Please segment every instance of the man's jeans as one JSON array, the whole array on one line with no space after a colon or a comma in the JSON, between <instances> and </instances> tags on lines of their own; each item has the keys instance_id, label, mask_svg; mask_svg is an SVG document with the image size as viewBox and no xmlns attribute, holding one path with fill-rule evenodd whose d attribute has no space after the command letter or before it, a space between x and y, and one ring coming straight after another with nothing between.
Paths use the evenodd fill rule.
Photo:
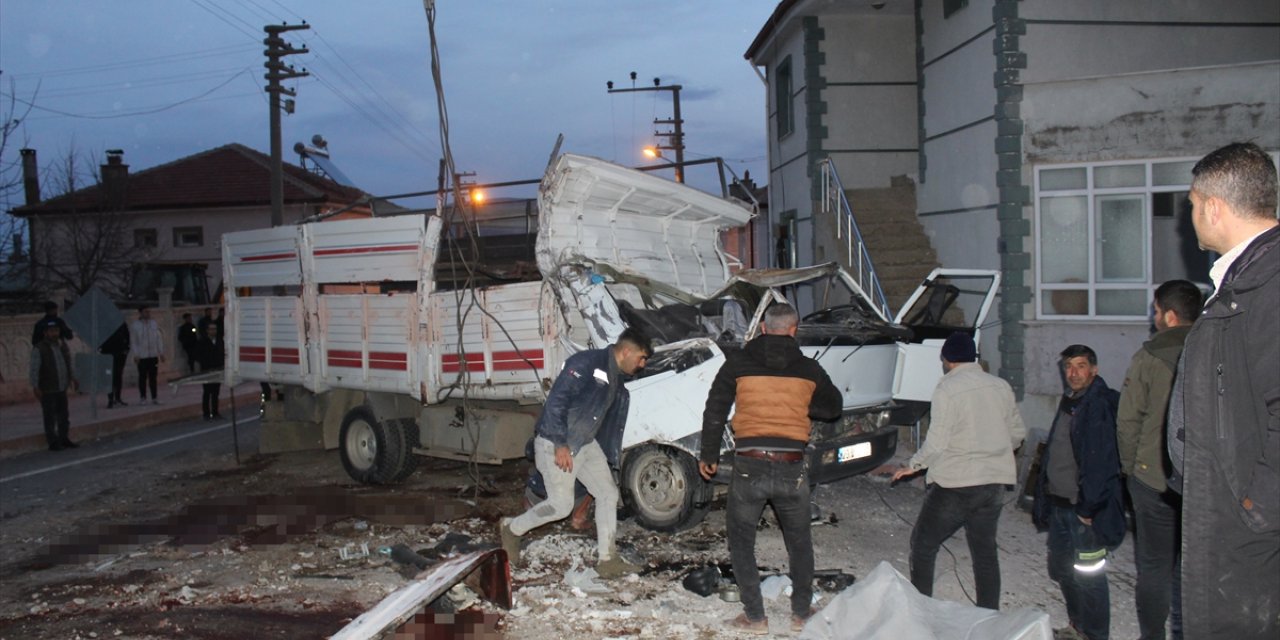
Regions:
<instances>
[{"instance_id":1,"label":"man's jeans","mask_svg":"<svg viewBox=\"0 0 1280 640\"><path fill-rule=\"evenodd\" d=\"M1180 545L1180 497L1169 490L1162 494L1133 478L1129 478L1128 486L1134 509L1136 526L1135 557L1137 576L1135 599L1142 640L1165 639L1165 623L1171 612L1171 599L1179 577L1174 573ZM1175 610L1173 624L1175 637L1180 635L1180 615Z\"/></svg>"},{"instance_id":2,"label":"man's jeans","mask_svg":"<svg viewBox=\"0 0 1280 640\"><path fill-rule=\"evenodd\" d=\"M595 440L583 446L573 457L573 466L570 472L562 471L555 463L555 444L541 436L534 439L535 464L543 478L548 498L510 521L511 532L520 535L545 524L563 519L570 515L575 504L574 495L575 481L581 482L595 500L595 515L599 561L605 561L613 557L619 494L603 450Z\"/></svg>"},{"instance_id":3,"label":"man's jeans","mask_svg":"<svg viewBox=\"0 0 1280 640\"><path fill-rule=\"evenodd\" d=\"M69 422L68 399L66 391L44 391L40 399L44 429L47 441L50 446L59 445L69 437Z\"/></svg>"},{"instance_id":4,"label":"man's jeans","mask_svg":"<svg viewBox=\"0 0 1280 640\"><path fill-rule=\"evenodd\" d=\"M1081 571L1075 568L1078 551L1093 551L1101 546L1096 542L1091 526L1080 521L1073 508L1055 503L1050 506L1048 541L1048 576L1060 585L1071 625L1091 640L1107 640L1109 636L1109 588L1105 566L1093 573Z\"/></svg>"},{"instance_id":5,"label":"man's jeans","mask_svg":"<svg viewBox=\"0 0 1280 640\"><path fill-rule=\"evenodd\" d=\"M1002 507L1003 484L991 484L968 487L945 488L932 483L928 489L911 538L910 575L913 584L922 595L932 596L936 557L940 546L963 526L972 558L978 606L998 610L1001 582L996 540L997 526Z\"/></svg>"},{"instance_id":6,"label":"man's jeans","mask_svg":"<svg viewBox=\"0 0 1280 640\"><path fill-rule=\"evenodd\" d=\"M726 524L731 563L746 615L752 620L762 620L765 616L760 586L760 577L755 557L755 544L757 527L766 503L771 503L782 531L787 551L792 586L791 613L807 617L812 602L814 569L814 559L810 525L810 489L805 462L776 462L739 456L734 459L726 513Z\"/></svg>"}]
</instances>

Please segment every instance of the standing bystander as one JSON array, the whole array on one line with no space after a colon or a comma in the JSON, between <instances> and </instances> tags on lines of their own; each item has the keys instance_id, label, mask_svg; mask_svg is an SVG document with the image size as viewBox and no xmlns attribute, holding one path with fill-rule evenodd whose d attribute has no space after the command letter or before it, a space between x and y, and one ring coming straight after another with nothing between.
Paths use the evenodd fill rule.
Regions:
<instances>
[{"instance_id":1,"label":"standing bystander","mask_svg":"<svg viewBox=\"0 0 1280 640\"><path fill-rule=\"evenodd\" d=\"M189 374L196 372L199 358L199 344L205 338L205 334L200 332L192 321L191 313L184 313L182 317L183 323L177 327L177 339L187 360Z\"/></svg>"},{"instance_id":2,"label":"standing bystander","mask_svg":"<svg viewBox=\"0 0 1280 640\"><path fill-rule=\"evenodd\" d=\"M1276 638L1280 633L1280 333L1276 332L1280 308L1280 227L1277 223L1277 168L1268 154L1253 143L1234 143L1211 152L1194 166L1191 188L1192 221L1200 246L1221 255L1209 272L1216 289L1187 337L1170 408L1169 447L1175 474L1182 478L1182 603L1184 630L1188 638Z\"/></svg>"},{"instance_id":3,"label":"standing bystander","mask_svg":"<svg viewBox=\"0 0 1280 640\"><path fill-rule=\"evenodd\" d=\"M69 439L69 415L67 393L69 388L76 386L76 380L72 369L69 350L62 336L62 324L51 319L45 321L43 339L33 348L29 363L29 379L34 394L41 404L44 429L49 449L55 451L79 446Z\"/></svg>"},{"instance_id":4,"label":"standing bystander","mask_svg":"<svg viewBox=\"0 0 1280 640\"><path fill-rule=\"evenodd\" d=\"M1180 497L1166 486L1169 469L1165 448L1167 410L1178 360L1188 333L1203 304L1203 297L1198 287L1187 280L1171 280L1157 288L1153 300L1155 335L1134 354L1123 385L1117 415L1117 438L1120 461L1135 514L1135 557L1137 572L1135 599L1142 640L1163 639L1177 585L1175 572L1180 533ZM1180 612L1173 610L1172 626L1175 638L1181 638Z\"/></svg>"},{"instance_id":5,"label":"standing bystander","mask_svg":"<svg viewBox=\"0 0 1280 640\"><path fill-rule=\"evenodd\" d=\"M114 408L116 405L127 406L121 395L124 367L130 347L129 324L122 321L118 327L98 349L101 354L110 355L112 359L111 372L111 388L108 398L108 409Z\"/></svg>"},{"instance_id":6,"label":"standing bystander","mask_svg":"<svg viewBox=\"0 0 1280 640\"><path fill-rule=\"evenodd\" d=\"M197 354L201 372L206 373L223 369L225 360L225 347L223 339L218 334L216 325L211 324L206 327L206 334L197 346ZM216 380L202 384L202 408L204 420L212 420L221 418L218 408L221 382Z\"/></svg>"},{"instance_id":7,"label":"standing bystander","mask_svg":"<svg viewBox=\"0 0 1280 640\"><path fill-rule=\"evenodd\" d=\"M69 342L74 337L72 332L63 319L58 316L58 304L52 301L47 301L43 303L44 315L33 324L32 335L32 345L36 347L44 338L45 332L45 328L48 322L52 321L58 324L61 341Z\"/></svg>"},{"instance_id":8,"label":"standing bystander","mask_svg":"<svg viewBox=\"0 0 1280 640\"><path fill-rule=\"evenodd\" d=\"M1105 640L1109 637L1110 603L1106 566L1107 550L1121 544L1126 528L1120 467L1116 442L1116 415L1119 393L1109 388L1098 374L1097 355L1089 346L1075 344L1061 352L1061 365L1067 388L1060 402L1048 436L1048 444L1042 459L1032 516L1038 530L1048 530L1048 576L1060 584L1070 624L1055 637Z\"/></svg>"},{"instance_id":9,"label":"standing bystander","mask_svg":"<svg viewBox=\"0 0 1280 640\"><path fill-rule=\"evenodd\" d=\"M703 416L699 470L704 479L710 480L718 470L722 442L730 408L736 406L732 424L736 446L726 512L726 525L731 564L739 586L744 612L726 623L732 629L760 635L769 634L755 556L756 530L766 504L772 504L787 548L792 591L791 598L791 629L800 630L813 612L811 607L814 572L814 556L810 526L810 488L805 451L811 436L812 420L830 421L840 417L844 398L819 363L803 355L795 338L799 318L793 306L779 302L765 310L761 335L751 340L741 351L729 352L710 388Z\"/></svg>"},{"instance_id":10,"label":"standing bystander","mask_svg":"<svg viewBox=\"0 0 1280 640\"><path fill-rule=\"evenodd\" d=\"M963 526L973 561L978 606L998 610L1001 580L996 535L1005 487L1016 484L1016 464L1014 452L1022 443L1026 431L1009 383L986 372L976 362L976 345L969 334L956 332L946 339L941 352L944 374L931 397L930 424L926 441L907 463L892 475L896 481L926 469L927 492L911 537L910 575L913 585L925 596L932 596L936 556L942 544Z\"/></svg>"},{"instance_id":11,"label":"standing bystander","mask_svg":"<svg viewBox=\"0 0 1280 640\"><path fill-rule=\"evenodd\" d=\"M150 308L143 307L138 310L138 318L130 325L130 342L134 360L137 365L140 402L145 404L149 387L153 404L161 404L157 396L158 373L158 364L164 361L162 334L157 322L150 317Z\"/></svg>"}]
</instances>

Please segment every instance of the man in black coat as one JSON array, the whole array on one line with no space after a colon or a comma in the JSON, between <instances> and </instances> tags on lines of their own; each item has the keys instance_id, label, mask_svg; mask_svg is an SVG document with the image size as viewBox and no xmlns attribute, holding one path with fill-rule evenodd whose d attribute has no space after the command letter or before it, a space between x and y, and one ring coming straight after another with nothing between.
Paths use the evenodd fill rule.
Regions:
<instances>
[{"instance_id":1,"label":"man in black coat","mask_svg":"<svg viewBox=\"0 0 1280 640\"><path fill-rule=\"evenodd\" d=\"M108 396L108 410L117 405L127 406L121 396L124 368L130 348L130 336L127 323L121 322L118 328L99 348L99 353L112 356L111 390Z\"/></svg>"},{"instance_id":2,"label":"man in black coat","mask_svg":"<svg viewBox=\"0 0 1280 640\"><path fill-rule=\"evenodd\" d=\"M1176 477L1180 471L1183 492L1182 601L1184 631L1187 638L1280 638L1280 331L1280 226L1277 222L1277 170L1268 153L1252 143L1234 143L1208 154L1194 166L1190 195L1193 223L1200 246L1221 255L1209 272L1216 289L1186 339L1169 412L1169 447Z\"/></svg>"},{"instance_id":3,"label":"man in black coat","mask_svg":"<svg viewBox=\"0 0 1280 640\"><path fill-rule=\"evenodd\" d=\"M193 321L190 312L182 315L183 322L177 329L177 339L187 359L188 365L188 373L196 373L198 357L197 348L202 337Z\"/></svg>"},{"instance_id":4,"label":"man in black coat","mask_svg":"<svg viewBox=\"0 0 1280 640\"><path fill-rule=\"evenodd\" d=\"M202 372L209 372L223 369L225 360L225 346L222 337L218 335L217 326L211 323L206 326L206 334L197 346L198 361ZM212 420L222 418L218 409L221 381L203 383L202 406L204 420Z\"/></svg>"}]
</instances>

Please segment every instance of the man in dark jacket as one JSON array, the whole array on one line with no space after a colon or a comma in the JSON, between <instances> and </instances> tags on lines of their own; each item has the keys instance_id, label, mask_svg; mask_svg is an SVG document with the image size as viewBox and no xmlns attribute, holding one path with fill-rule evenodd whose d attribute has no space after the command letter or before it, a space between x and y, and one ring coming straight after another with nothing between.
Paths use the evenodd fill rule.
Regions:
<instances>
[{"instance_id":1,"label":"man in dark jacket","mask_svg":"<svg viewBox=\"0 0 1280 640\"><path fill-rule=\"evenodd\" d=\"M532 529L568 517L573 510L575 482L581 482L594 498L598 551L597 573L602 577L610 578L637 571L638 567L627 562L617 554L614 542L619 493L610 470L609 459L616 460L629 405L629 394L624 386L625 378L640 370L652 352L649 340L633 329L626 329L614 344L606 348L583 351L569 357L551 390L535 428L535 464L543 478L548 498L517 517L500 519L500 531L503 547L512 563L520 563L520 537ZM616 434L602 442L601 434Z\"/></svg>"},{"instance_id":2,"label":"man in dark jacket","mask_svg":"<svg viewBox=\"0 0 1280 640\"><path fill-rule=\"evenodd\" d=\"M64 342L68 342L74 337L72 332L63 319L58 316L58 304L52 301L46 301L43 305L44 315L34 324L32 334L32 345L36 346L44 339L45 333L45 328L48 322L52 321L56 323L59 329L60 339Z\"/></svg>"},{"instance_id":3,"label":"man in dark jacket","mask_svg":"<svg viewBox=\"0 0 1280 640\"><path fill-rule=\"evenodd\" d=\"M1171 599L1177 588L1175 573L1179 537L1181 498L1167 487L1168 464L1165 448L1167 410L1177 364L1186 337L1203 304L1203 295L1197 285L1185 280L1171 280L1157 288L1153 299L1155 334L1133 357L1122 388L1117 417L1117 438L1120 461L1135 514L1135 557L1137 572L1135 599L1142 640L1165 639L1165 623L1171 612ZM1181 613L1174 609L1172 628L1176 637L1181 633Z\"/></svg>"},{"instance_id":4,"label":"man in dark jacket","mask_svg":"<svg viewBox=\"0 0 1280 640\"><path fill-rule=\"evenodd\" d=\"M198 349L201 341L205 339L205 334L199 332L189 312L182 315L183 322L177 329L177 340L187 359L188 367L188 373L196 373L199 357Z\"/></svg>"},{"instance_id":5,"label":"man in dark jacket","mask_svg":"<svg viewBox=\"0 0 1280 640\"><path fill-rule=\"evenodd\" d=\"M1189 638L1275 638L1280 636L1280 331L1280 228L1277 224L1277 168L1267 153L1254 144L1235 143L1208 154L1194 166L1191 189L1192 221L1201 247L1222 254L1209 271L1216 289L1187 338L1170 411L1170 451L1183 486L1182 604L1185 635ZM1185 450L1176 446L1185 439Z\"/></svg>"},{"instance_id":6,"label":"man in dark jacket","mask_svg":"<svg viewBox=\"0 0 1280 640\"><path fill-rule=\"evenodd\" d=\"M63 325L52 319L45 321L43 339L33 348L29 364L29 380L35 396L41 403L44 429L49 448L52 452L79 446L69 439L69 418L67 390L76 385L68 348L61 336Z\"/></svg>"},{"instance_id":7,"label":"man in dark jacket","mask_svg":"<svg viewBox=\"0 0 1280 640\"><path fill-rule=\"evenodd\" d=\"M786 543L792 588L791 601L793 631L802 628L811 614L814 562L809 517L810 487L805 456L813 420L829 421L840 417L844 398L819 363L803 355L795 338L799 315L790 305L778 303L765 310L761 335L750 341L741 352L730 352L711 386L703 417L699 471L709 481L717 472L729 409L737 404L732 422L735 450L726 514L727 537L732 566L745 612L726 623L735 630L762 635L770 633L760 588L760 578L754 551L756 529L766 504L772 504Z\"/></svg>"},{"instance_id":8,"label":"man in dark jacket","mask_svg":"<svg viewBox=\"0 0 1280 640\"><path fill-rule=\"evenodd\" d=\"M1104 640L1109 637L1109 589L1105 567L1107 550L1121 544L1126 529L1120 466L1116 441L1116 413L1119 396L1098 374L1097 355L1089 346L1072 344L1061 353L1061 368L1068 388L1060 402L1043 455L1032 518L1039 530L1048 530L1048 575L1060 584L1070 623L1060 636Z\"/></svg>"},{"instance_id":9,"label":"man in dark jacket","mask_svg":"<svg viewBox=\"0 0 1280 640\"><path fill-rule=\"evenodd\" d=\"M108 396L108 409L113 408L117 405L128 406L123 400L121 394L123 380L124 368L130 348L130 336L127 322L122 322L112 334L99 348L99 353L112 356L111 383L111 390Z\"/></svg>"},{"instance_id":10,"label":"man in dark jacket","mask_svg":"<svg viewBox=\"0 0 1280 640\"><path fill-rule=\"evenodd\" d=\"M195 349L201 372L210 372L223 369L225 360L225 345L214 324L209 324L206 328L206 334ZM202 386L202 412L205 420L221 419L218 409L221 381L205 382Z\"/></svg>"}]
</instances>

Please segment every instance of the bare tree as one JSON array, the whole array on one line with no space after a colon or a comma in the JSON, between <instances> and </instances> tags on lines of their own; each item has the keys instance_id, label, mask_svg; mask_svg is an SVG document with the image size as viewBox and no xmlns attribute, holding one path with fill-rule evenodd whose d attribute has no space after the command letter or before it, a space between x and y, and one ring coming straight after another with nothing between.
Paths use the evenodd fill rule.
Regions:
<instances>
[{"instance_id":1,"label":"bare tree","mask_svg":"<svg viewBox=\"0 0 1280 640\"><path fill-rule=\"evenodd\" d=\"M29 292L30 268L26 253L26 227L23 221L10 215L8 211L21 204L18 194L23 192L22 162L19 155L13 152L23 123L34 105L34 99L19 101L15 84L10 81L8 99L0 108L0 290L7 295L14 295L25 291Z\"/></svg>"},{"instance_id":2,"label":"bare tree","mask_svg":"<svg viewBox=\"0 0 1280 640\"><path fill-rule=\"evenodd\" d=\"M47 202L59 205L52 210L29 216L32 244L32 261L38 286L47 289L65 289L79 296L95 285L114 297L124 297L133 263L151 258L151 252L135 248L130 225L120 200L112 197L94 163L73 147L59 159L48 180L58 195Z\"/></svg>"}]
</instances>

